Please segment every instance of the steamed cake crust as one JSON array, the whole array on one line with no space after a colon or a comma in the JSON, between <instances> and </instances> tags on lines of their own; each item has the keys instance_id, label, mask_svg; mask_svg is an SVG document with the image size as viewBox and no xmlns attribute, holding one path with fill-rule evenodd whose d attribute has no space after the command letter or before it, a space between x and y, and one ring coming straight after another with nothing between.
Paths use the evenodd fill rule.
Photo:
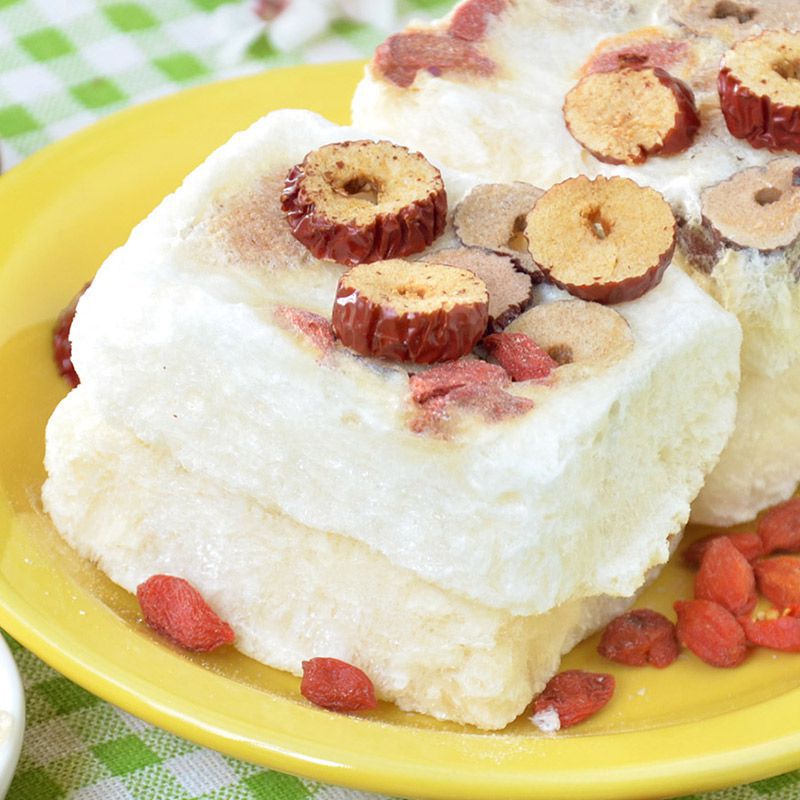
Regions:
<instances>
[{"instance_id":1,"label":"steamed cake crust","mask_svg":"<svg viewBox=\"0 0 800 800\"><path fill-rule=\"evenodd\" d=\"M561 656L588 634L624 610L633 599L601 597L570 602L544 615L524 617L482 605L423 580L357 541L306 527L247 496L226 492L217 483L181 468L166 450L145 445L128 431L106 424L83 385L60 404L49 426L47 460L49 476L43 495L46 507L63 536L83 556L98 564L115 582L130 591L153 574L178 574L191 582L236 631L236 648L266 664L301 675L303 660L321 653L364 668L382 698L394 702L401 708L487 729L500 729L517 717L556 669ZM135 527L123 523L136 518Z\"/></svg>"}]
</instances>

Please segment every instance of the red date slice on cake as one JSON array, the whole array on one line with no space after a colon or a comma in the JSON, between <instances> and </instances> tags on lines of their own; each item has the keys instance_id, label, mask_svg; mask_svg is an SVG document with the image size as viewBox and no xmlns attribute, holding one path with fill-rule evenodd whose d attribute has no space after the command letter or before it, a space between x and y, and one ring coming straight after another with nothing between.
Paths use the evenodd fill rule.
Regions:
<instances>
[{"instance_id":1,"label":"red date slice on cake","mask_svg":"<svg viewBox=\"0 0 800 800\"><path fill-rule=\"evenodd\" d=\"M488 328L490 332L500 331L533 303L533 283L530 275L522 269L515 257L477 247L463 247L433 252L425 257L426 261L469 270L485 283L489 294L489 304L488 309L489 319Z\"/></svg>"},{"instance_id":2,"label":"red date slice on cake","mask_svg":"<svg viewBox=\"0 0 800 800\"><path fill-rule=\"evenodd\" d=\"M526 217L544 191L523 181L506 184L482 184L475 187L456 207L453 219L454 230L460 242L464 245L482 247L518 258L522 267L541 279L540 273L535 268L528 252L528 244L524 233Z\"/></svg>"},{"instance_id":3,"label":"red date slice on cake","mask_svg":"<svg viewBox=\"0 0 800 800\"><path fill-rule=\"evenodd\" d=\"M792 245L800 236L800 161L795 157L785 157L774 160L764 167L754 167L740 171L727 180L703 190L701 194L702 215L706 225L727 244L740 248L751 248L766 252L778 250Z\"/></svg>"},{"instance_id":4,"label":"red date slice on cake","mask_svg":"<svg viewBox=\"0 0 800 800\"><path fill-rule=\"evenodd\" d=\"M526 231L533 260L550 282L583 299L609 304L636 299L658 284L671 260L675 247L676 223L670 207L661 195L653 189L642 187L628 179L578 176L551 187L538 201L527 218Z\"/></svg>"},{"instance_id":5,"label":"red date slice on cake","mask_svg":"<svg viewBox=\"0 0 800 800\"><path fill-rule=\"evenodd\" d=\"M444 231L447 215L446 192L440 172L420 154L385 141L360 140L331 144L310 152L300 164L293 167L287 177L281 199L282 207L294 237L307 247L315 257L349 265L404 257L424 250Z\"/></svg>"},{"instance_id":6,"label":"red date slice on cake","mask_svg":"<svg viewBox=\"0 0 800 800\"><path fill-rule=\"evenodd\" d=\"M566 125L573 137L599 160L613 164L640 164L653 155L669 156L681 152L690 146L701 124L691 88L659 67L636 69L621 69L605 72L595 72L586 76L567 94L563 109Z\"/></svg>"},{"instance_id":7,"label":"red date slice on cake","mask_svg":"<svg viewBox=\"0 0 800 800\"><path fill-rule=\"evenodd\" d=\"M617 362L633 349L634 338L628 322L616 311L606 306L575 299L535 306L516 319L505 331L512 333L524 333L534 341L560 366L571 364L587 367L604 367Z\"/></svg>"},{"instance_id":8,"label":"red date slice on cake","mask_svg":"<svg viewBox=\"0 0 800 800\"><path fill-rule=\"evenodd\" d=\"M668 0L667 7L670 18L702 37L715 37L728 43L750 36L764 29L794 29L800 26L800 8L796 0L753 0L749 2L742 0Z\"/></svg>"},{"instance_id":9,"label":"red date slice on cake","mask_svg":"<svg viewBox=\"0 0 800 800\"><path fill-rule=\"evenodd\" d=\"M724 55L718 79L718 87L722 111L729 131L734 137L746 140L752 147L800 152L800 32L766 31L760 35L741 41Z\"/></svg>"},{"instance_id":10,"label":"red date slice on cake","mask_svg":"<svg viewBox=\"0 0 800 800\"><path fill-rule=\"evenodd\" d=\"M362 355L423 364L453 360L469 353L485 332L488 321L488 293L485 283L468 270L424 262L413 262L396 259L355 267L340 277L333 309L332 321L335 332L344 345Z\"/></svg>"}]
</instances>

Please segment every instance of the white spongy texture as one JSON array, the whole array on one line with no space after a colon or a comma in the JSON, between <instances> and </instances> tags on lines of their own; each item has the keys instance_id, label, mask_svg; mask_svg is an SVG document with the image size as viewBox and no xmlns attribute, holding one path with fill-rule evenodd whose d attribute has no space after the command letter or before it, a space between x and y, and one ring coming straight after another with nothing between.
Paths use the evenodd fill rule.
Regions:
<instances>
[{"instance_id":1,"label":"white spongy texture","mask_svg":"<svg viewBox=\"0 0 800 800\"><path fill-rule=\"evenodd\" d=\"M240 266L207 239L198 239L211 215L258 182L258 175L289 167L322 141L355 136L306 113L277 111L219 150L133 232L130 242L111 256L80 304L73 330L74 363L84 386L110 425L129 428L142 442L168 450L183 468L309 527L358 540L427 581L491 607L522 615L541 614L569 600L605 594L629 597L641 584L646 571L668 559L668 537L682 529L694 499L733 425L740 339L738 324L678 269L669 269L661 285L637 301L616 306L630 324L636 344L629 356L584 380L536 392L536 408L524 416L492 424L476 421L448 440L412 433L408 423L411 406L406 372L400 367L357 358L340 348L323 360L303 337L278 325L271 311L277 301L329 315L340 267L309 260L307 264L268 253L261 269ZM445 172L448 195L457 200L470 180ZM525 383L511 390L525 395Z\"/></svg>"},{"instance_id":2,"label":"white spongy texture","mask_svg":"<svg viewBox=\"0 0 800 800\"><path fill-rule=\"evenodd\" d=\"M561 655L628 605L629 599L596 598L568 603L542 616L522 617L487 607L436 587L354 540L304 527L282 514L271 512L248 496L226 491L215 481L180 468L168 451L146 446L127 431L107 425L84 387L78 388L60 405L49 424L45 502L59 530L80 554L96 563L116 582L130 591L153 574L177 574L191 581L237 634L236 646L246 654L278 668L301 674L303 660L315 655L339 658L359 666L370 676L379 695L402 708L488 729L501 728L518 716L558 666Z\"/></svg>"},{"instance_id":3,"label":"white spongy texture","mask_svg":"<svg viewBox=\"0 0 800 800\"><path fill-rule=\"evenodd\" d=\"M413 86L405 90L383 79L371 64L353 96L353 122L420 149L452 168L467 170L491 180L524 180L545 188L574 175L621 175L659 190L679 214L691 222L700 221L700 190L726 179L741 169L765 164L776 156L729 136L722 119L713 75L719 58L710 39L706 50L688 36L701 61L703 80L693 86L703 125L689 150L668 158L653 157L639 166L614 166L599 162L571 137L563 121L562 104L595 47L605 39L646 25L676 38L686 32L670 21L666 3L653 0L630 5L630 14L599 13L604 4L588 0L563 3L552 0L518 0L489 27L487 40L479 45L499 66L492 78L436 77L421 69ZM795 250L793 271L786 255L764 256L752 250L728 253L709 278L686 266L687 272L728 310L737 315L744 332L740 410L734 435L692 512L695 521L718 525L750 520L760 510L793 494L800 472L800 416L797 412L797 376L800 371L800 299Z\"/></svg>"}]
</instances>

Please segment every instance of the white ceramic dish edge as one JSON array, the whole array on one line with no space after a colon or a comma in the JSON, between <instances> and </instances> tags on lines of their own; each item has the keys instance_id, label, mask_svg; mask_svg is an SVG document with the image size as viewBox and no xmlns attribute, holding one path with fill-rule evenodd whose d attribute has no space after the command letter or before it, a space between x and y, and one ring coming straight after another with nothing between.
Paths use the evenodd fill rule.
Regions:
<instances>
[{"instance_id":1,"label":"white ceramic dish edge","mask_svg":"<svg viewBox=\"0 0 800 800\"><path fill-rule=\"evenodd\" d=\"M0 741L0 800L5 797L14 775L21 751L25 727L25 707L23 686L15 660L5 640L0 635L0 712L7 712L12 718L10 731L5 738Z\"/></svg>"}]
</instances>

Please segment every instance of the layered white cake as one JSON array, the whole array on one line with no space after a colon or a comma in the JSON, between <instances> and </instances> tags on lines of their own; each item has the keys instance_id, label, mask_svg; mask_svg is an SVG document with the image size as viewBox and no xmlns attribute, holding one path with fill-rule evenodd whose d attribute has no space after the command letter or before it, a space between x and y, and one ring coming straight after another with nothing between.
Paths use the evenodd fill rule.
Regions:
<instances>
[{"instance_id":1,"label":"layered white cake","mask_svg":"<svg viewBox=\"0 0 800 800\"><path fill-rule=\"evenodd\" d=\"M500 728L516 717L557 668L561 654L620 611L668 556L688 517L689 508L732 431L739 374L740 325L679 269L668 268L661 283L638 299L614 307L630 341L615 359L556 368L548 381L517 381L504 389L511 398L533 401L526 412L496 420L465 410L444 437L415 428L409 373L425 369L357 355L337 343L327 347L286 322L286 307L329 318L342 266L314 258L288 231L278 201L288 170L322 144L366 138L357 130L337 127L307 112L285 111L269 115L219 149L133 231L128 242L109 257L80 303L72 330L73 360L82 384L59 405L48 426L44 503L61 534L131 592L150 575L164 572L188 578L233 627L242 652L299 675L303 659L332 655L365 669L381 696L407 709L486 728ZM442 171L451 210L478 181L464 174ZM556 288L538 289L535 309L568 297ZM430 250L454 245L450 227ZM589 340L593 329L574 331Z\"/></svg>"},{"instance_id":2,"label":"layered white cake","mask_svg":"<svg viewBox=\"0 0 800 800\"><path fill-rule=\"evenodd\" d=\"M763 167L779 156L729 135L722 117L716 83L721 58L732 43L771 27L800 30L800 7L795 3L717 3L700 0L467 0L441 21L413 26L382 44L353 97L353 123L419 148L449 166L501 181L524 180L545 189L573 175L622 175L659 190L670 203L683 226L675 261L725 308L737 316L743 328L742 381L736 430L693 508L694 521L724 526L753 518L758 511L792 495L800 478L800 348L796 347L800 329L800 236L787 246L714 242L715 253L693 251L692 233L710 220L701 200L702 192L749 168ZM691 147L673 156L648 158L643 164L608 164L598 159L569 134L563 111L566 95L587 74L627 65L656 65L692 88L701 124ZM754 199L739 215L743 231L770 214L788 231L800 221L800 185L781 184L778 205L774 195L757 195L762 183L749 190ZM446 42L452 49L446 57L436 42ZM800 155L788 155L799 168Z\"/></svg>"}]
</instances>

